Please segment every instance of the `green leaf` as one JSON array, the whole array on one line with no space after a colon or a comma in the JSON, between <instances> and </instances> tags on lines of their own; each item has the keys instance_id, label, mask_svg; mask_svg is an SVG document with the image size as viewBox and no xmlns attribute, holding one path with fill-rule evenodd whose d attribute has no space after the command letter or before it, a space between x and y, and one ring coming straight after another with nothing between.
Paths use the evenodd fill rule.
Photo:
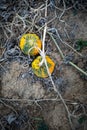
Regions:
<instances>
[{"instance_id":1,"label":"green leaf","mask_svg":"<svg viewBox=\"0 0 87 130\"><path fill-rule=\"evenodd\" d=\"M78 119L79 124L80 124L84 123L87 119L87 117L84 115L82 116Z\"/></svg>"},{"instance_id":2,"label":"green leaf","mask_svg":"<svg viewBox=\"0 0 87 130\"><path fill-rule=\"evenodd\" d=\"M87 45L87 41L82 40L78 40L76 43L76 50L79 51L83 49L83 47L86 47Z\"/></svg>"},{"instance_id":3,"label":"green leaf","mask_svg":"<svg viewBox=\"0 0 87 130\"><path fill-rule=\"evenodd\" d=\"M43 121L39 122L38 129L36 130L49 130L49 127L44 123L46 122Z\"/></svg>"}]
</instances>

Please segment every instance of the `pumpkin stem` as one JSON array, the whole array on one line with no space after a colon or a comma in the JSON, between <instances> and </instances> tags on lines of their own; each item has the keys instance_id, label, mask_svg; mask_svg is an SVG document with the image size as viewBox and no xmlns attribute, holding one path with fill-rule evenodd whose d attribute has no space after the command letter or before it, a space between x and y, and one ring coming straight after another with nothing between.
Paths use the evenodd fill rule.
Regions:
<instances>
[{"instance_id":1,"label":"pumpkin stem","mask_svg":"<svg viewBox=\"0 0 87 130\"><path fill-rule=\"evenodd\" d=\"M43 58L39 65L41 67L43 64L45 60L43 59L45 58Z\"/></svg>"}]
</instances>

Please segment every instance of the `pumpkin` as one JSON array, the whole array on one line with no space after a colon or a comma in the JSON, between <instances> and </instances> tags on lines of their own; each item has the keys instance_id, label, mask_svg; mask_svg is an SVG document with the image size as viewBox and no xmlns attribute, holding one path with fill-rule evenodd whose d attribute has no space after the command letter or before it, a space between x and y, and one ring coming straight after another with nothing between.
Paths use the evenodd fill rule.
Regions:
<instances>
[{"instance_id":1,"label":"pumpkin","mask_svg":"<svg viewBox=\"0 0 87 130\"><path fill-rule=\"evenodd\" d=\"M43 63L40 67L41 60L42 62L42 58L43 57L39 56L32 62L32 69L35 75L42 78L45 78L49 76L47 70L45 63L43 61ZM52 74L53 70L54 70L55 64L49 56L45 56L47 64L50 74Z\"/></svg>"},{"instance_id":2,"label":"pumpkin","mask_svg":"<svg viewBox=\"0 0 87 130\"><path fill-rule=\"evenodd\" d=\"M36 34L31 34L32 33L25 34L21 37L21 39L20 39L20 44L19 45L23 53L25 54L27 54L27 55L30 54L31 56L37 55L39 53L39 49L41 49L42 46L42 43L41 40L39 38ZM38 48L40 48L38 49Z\"/></svg>"}]
</instances>

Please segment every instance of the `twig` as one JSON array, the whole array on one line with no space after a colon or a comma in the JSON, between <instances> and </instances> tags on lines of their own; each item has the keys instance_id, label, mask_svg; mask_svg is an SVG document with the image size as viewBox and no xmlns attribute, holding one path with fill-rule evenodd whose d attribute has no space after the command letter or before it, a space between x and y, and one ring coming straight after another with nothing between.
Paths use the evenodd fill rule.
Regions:
<instances>
[{"instance_id":1,"label":"twig","mask_svg":"<svg viewBox=\"0 0 87 130\"><path fill-rule=\"evenodd\" d=\"M41 60L40 65L41 67L45 60L45 41L47 28L47 23L45 22L44 32L43 33L42 46L42 50L40 55L42 56L42 62ZM47 6L48 0L46 0L46 4L45 13L45 18L47 18Z\"/></svg>"},{"instance_id":2,"label":"twig","mask_svg":"<svg viewBox=\"0 0 87 130\"><path fill-rule=\"evenodd\" d=\"M47 23L45 21L45 24L43 36L43 40L42 41L43 45L42 50L44 54L45 52L45 47L44 49L45 45L45 40L47 27ZM45 16L46 19L47 17L47 4L48 0L46 2L46 3Z\"/></svg>"},{"instance_id":3,"label":"twig","mask_svg":"<svg viewBox=\"0 0 87 130\"><path fill-rule=\"evenodd\" d=\"M72 62L70 60L69 64L71 65L82 73L86 76L87 76L87 73L80 68Z\"/></svg>"},{"instance_id":4,"label":"twig","mask_svg":"<svg viewBox=\"0 0 87 130\"><path fill-rule=\"evenodd\" d=\"M18 115L17 111L11 106L6 104L5 102L1 100L1 99L0 97L0 102L5 106L9 108L15 112L16 114L17 115Z\"/></svg>"},{"instance_id":5,"label":"twig","mask_svg":"<svg viewBox=\"0 0 87 130\"><path fill-rule=\"evenodd\" d=\"M17 102L30 102L34 103L39 102L52 101L60 101L60 99L58 99L58 95L56 98L52 98L51 100L51 98L43 99L14 99L4 98L0 98L0 100L4 101ZM66 101L67 101L67 100L66 99Z\"/></svg>"}]
</instances>

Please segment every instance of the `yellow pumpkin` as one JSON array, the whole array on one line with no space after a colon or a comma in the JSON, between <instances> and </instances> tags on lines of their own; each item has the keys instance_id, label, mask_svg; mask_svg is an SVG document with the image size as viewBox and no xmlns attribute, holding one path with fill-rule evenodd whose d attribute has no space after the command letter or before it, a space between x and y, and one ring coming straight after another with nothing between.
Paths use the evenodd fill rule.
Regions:
<instances>
[{"instance_id":1,"label":"yellow pumpkin","mask_svg":"<svg viewBox=\"0 0 87 130\"><path fill-rule=\"evenodd\" d=\"M42 46L42 43L41 40L39 38L36 34L31 34L32 33L24 34L21 38L20 41L19 45L23 53L25 54L27 54L27 55L30 54L31 56L37 55L39 53L39 49L41 49ZM40 48L38 49L38 48Z\"/></svg>"},{"instance_id":2,"label":"yellow pumpkin","mask_svg":"<svg viewBox=\"0 0 87 130\"><path fill-rule=\"evenodd\" d=\"M37 77L45 78L49 76L46 68L45 63L43 63L40 67L41 60L42 62L42 58L43 57L39 56L32 62L32 69L35 75L39 76ZM44 57L46 58L46 60L50 74L52 74L53 70L54 70L55 64L49 56Z\"/></svg>"}]
</instances>

